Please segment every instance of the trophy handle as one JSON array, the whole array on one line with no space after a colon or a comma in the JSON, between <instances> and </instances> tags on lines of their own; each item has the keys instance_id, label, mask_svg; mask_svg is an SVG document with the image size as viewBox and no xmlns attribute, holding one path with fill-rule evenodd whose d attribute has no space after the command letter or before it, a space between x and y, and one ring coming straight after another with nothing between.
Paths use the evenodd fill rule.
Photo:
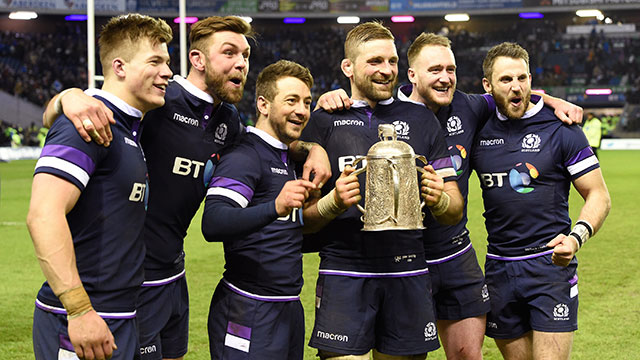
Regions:
<instances>
[{"instance_id":1,"label":"trophy handle","mask_svg":"<svg viewBox=\"0 0 640 360\"><path fill-rule=\"evenodd\" d=\"M417 155L416 158L417 159L421 161L425 164L428 164L427 159L422 155ZM420 210L424 209L424 207L427 203L425 199L421 196L422 200L420 203ZM428 171L419 166L416 166L416 170L424 174L428 173L426 172ZM422 217L424 220L424 213L422 213ZM418 185L418 189L420 188Z\"/></svg>"},{"instance_id":2,"label":"trophy handle","mask_svg":"<svg viewBox=\"0 0 640 360\"><path fill-rule=\"evenodd\" d=\"M394 217L391 219L397 224L399 204L400 190L400 185L399 172L397 168L397 163L391 159L386 159L389 161L392 172L392 175L394 187Z\"/></svg>"},{"instance_id":3,"label":"trophy handle","mask_svg":"<svg viewBox=\"0 0 640 360\"><path fill-rule=\"evenodd\" d=\"M366 171L367 166L366 165L361 168L354 171L351 175L357 176L361 174ZM357 209L362 213L365 214L365 210L359 203L357 204L356 205ZM351 165L355 167L358 163L364 159L366 158L362 157L361 158L357 158L353 163L354 164ZM364 223L364 219L360 219L363 221Z\"/></svg>"}]
</instances>

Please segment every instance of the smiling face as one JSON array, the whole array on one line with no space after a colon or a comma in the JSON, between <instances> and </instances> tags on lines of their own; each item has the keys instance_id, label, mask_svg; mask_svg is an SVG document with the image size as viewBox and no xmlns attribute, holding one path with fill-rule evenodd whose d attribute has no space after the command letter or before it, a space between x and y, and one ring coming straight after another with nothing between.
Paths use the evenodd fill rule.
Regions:
<instances>
[{"instance_id":1,"label":"smiling face","mask_svg":"<svg viewBox=\"0 0 640 360\"><path fill-rule=\"evenodd\" d=\"M373 106L379 101L388 99L393 96L393 91L397 82L398 66L398 57L395 45L392 39L379 39L362 43L358 47L356 55L354 60L344 59L342 63L342 69L345 75L350 78L351 82L352 98L367 101Z\"/></svg>"},{"instance_id":2,"label":"smiling face","mask_svg":"<svg viewBox=\"0 0 640 360\"><path fill-rule=\"evenodd\" d=\"M500 56L495 59L492 68L491 79L484 78L483 83L484 89L494 97L499 111L509 119L518 119L522 117L526 111L534 106L530 103L531 91L531 76L529 72L528 65L524 59Z\"/></svg>"},{"instance_id":3,"label":"smiling face","mask_svg":"<svg viewBox=\"0 0 640 360\"><path fill-rule=\"evenodd\" d=\"M450 48L439 45L427 45L422 48L417 56L408 72L409 81L413 84L413 89L412 98L416 94L414 100L422 102L430 109L434 112L438 111L440 107L449 105L452 101L456 86L457 79L456 74L456 64L454 55Z\"/></svg>"},{"instance_id":4,"label":"smiling face","mask_svg":"<svg viewBox=\"0 0 640 360\"><path fill-rule=\"evenodd\" d=\"M127 90L127 94L121 96L128 104L140 110L144 113L152 109L163 106L165 101L164 98L169 79L172 75L169 65L170 58L167 49L167 43L161 43L153 44L147 39L139 41L135 52L130 61L126 61L121 58L117 61L123 61L122 67L125 73L124 80L125 86Z\"/></svg>"},{"instance_id":5,"label":"smiling face","mask_svg":"<svg viewBox=\"0 0 640 360\"><path fill-rule=\"evenodd\" d=\"M242 98L249 68L249 63L250 47L245 36L241 34L230 31L222 31L214 33L209 41L207 50L204 54L205 85L209 94L216 98L229 103L238 103Z\"/></svg>"},{"instance_id":6,"label":"smiling face","mask_svg":"<svg viewBox=\"0 0 640 360\"><path fill-rule=\"evenodd\" d=\"M312 99L309 87L304 82L297 78L288 76L278 79L276 83L276 93L272 101L267 100L263 95L258 98L258 108L260 115L256 127L267 132L275 138L288 145L299 138L310 117L310 108Z\"/></svg>"}]
</instances>

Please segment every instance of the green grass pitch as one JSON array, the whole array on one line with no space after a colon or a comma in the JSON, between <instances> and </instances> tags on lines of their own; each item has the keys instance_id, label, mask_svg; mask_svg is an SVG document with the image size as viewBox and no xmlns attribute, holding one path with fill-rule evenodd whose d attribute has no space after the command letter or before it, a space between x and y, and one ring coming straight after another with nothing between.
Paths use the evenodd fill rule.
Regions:
<instances>
[{"instance_id":1,"label":"green grass pitch","mask_svg":"<svg viewBox=\"0 0 640 360\"><path fill-rule=\"evenodd\" d=\"M603 228L579 253L580 296L579 329L575 334L572 359L640 359L640 151L601 151L600 157L604 175L612 198L613 208ZM32 317L36 292L44 279L36 260L25 222L30 194L31 175L36 161L16 161L0 165L0 359L33 359L31 339ZM223 257L221 244L206 243L200 233L200 212L193 222L186 240L187 269L191 301L190 344L187 359L209 359L206 326L206 322L210 298L223 270ZM471 236L482 265L486 249L486 234L483 227L482 206L477 178L472 175L469 213ZM307 339L312 329L315 281L318 264L317 254L307 254L304 258L305 284L302 295L306 318ZM485 338L484 359L501 359L492 340ZM572 220L576 217L582 204L580 196L573 189L570 200ZM445 359L442 349L430 354L428 359ZM315 351L307 347L304 359L315 359Z\"/></svg>"}]
</instances>

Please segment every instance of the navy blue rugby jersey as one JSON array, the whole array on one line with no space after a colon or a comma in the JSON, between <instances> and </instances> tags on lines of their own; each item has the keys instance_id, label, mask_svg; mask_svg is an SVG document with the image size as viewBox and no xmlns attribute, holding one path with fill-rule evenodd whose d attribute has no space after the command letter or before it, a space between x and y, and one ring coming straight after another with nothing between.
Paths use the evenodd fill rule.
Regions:
<instances>
[{"instance_id":1,"label":"navy blue rugby jersey","mask_svg":"<svg viewBox=\"0 0 640 360\"><path fill-rule=\"evenodd\" d=\"M579 126L567 126L557 120L552 110L543 106L541 100L519 120L509 120L497 111L479 133L472 152L472 166L477 172L483 193L485 223L488 234L488 257L499 259L519 259L539 256L553 251L545 245L559 233L569 234L571 223L568 212L568 199L571 181L598 168L599 164Z\"/></svg>"},{"instance_id":2,"label":"navy blue rugby jersey","mask_svg":"<svg viewBox=\"0 0 640 360\"><path fill-rule=\"evenodd\" d=\"M165 105L148 113L145 118L141 141L146 156L150 182L150 196L144 235L147 251L145 262L145 285L159 284L180 274L184 271L183 241L190 223L206 194L207 184L211 177L213 166L210 160L226 146L233 143L238 135L244 131L236 108L232 104L222 103L214 110L212 97L182 77L175 76L168 86L165 98Z\"/></svg>"},{"instance_id":3,"label":"navy blue rugby jersey","mask_svg":"<svg viewBox=\"0 0 640 360\"><path fill-rule=\"evenodd\" d=\"M455 181L455 174L440 125L432 112L423 106L391 99L379 102L373 110L363 101L356 101L351 109L330 114L321 110L314 112L308 125L303 132L302 140L315 142L323 146L328 153L333 176L323 189L324 193L330 191L346 165L351 164L359 157L365 156L371 146L378 142L378 124L394 124L399 139L406 142L412 146L416 154L425 156L429 162L446 181ZM424 248L422 241L422 230L366 232L360 230L363 225L360 211L354 206L338 217L317 234L308 238L308 242L318 241L322 243L321 256L321 271L354 276L397 276L401 273L409 275L416 271L425 271ZM365 176L361 175L360 179L361 195L365 195Z\"/></svg>"},{"instance_id":4,"label":"navy blue rugby jersey","mask_svg":"<svg viewBox=\"0 0 640 360\"><path fill-rule=\"evenodd\" d=\"M235 289L248 296L255 295L263 297L276 296L298 296L302 286L302 210L297 209L287 216L279 217L275 211L275 200L286 182L296 179L293 162L288 159L288 146L264 132L253 127L248 127L248 132L238 144L223 154L219 163L216 167L207 195L203 222L208 221L209 207L216 207L221 200L236 208L242 208L246 213L251 207L263 206L272 216L272 220L263 227L247 233L224 237L225 265L224 279ZM246 223L247 229L253 225ZM243 232L238 228L236 234ZM254 218L247 218L248 223Z\"/></svg>"},{"instance_id":5,"label":"navy blue rugby jersey","mask_svg":"<svg viewBox=\"0 0 640 360\"><path fill-rule=\"evenodd\" d=\"M78 134L70 120L60 119L53 124L47 136L46 142L34 172L52 174L72 183L82 191L77 203L66 216L75 248L76 262L80 277L95 309L104 317L134 317L136 296L143 279L144 242L142 238L146 201L147 170L141 149L133 132L137 131L142 113L111 94L100 90L88 90L87 94L92 95L104 102L113 112L116 124L112 125L113 139L108 149L93 142L87 143ZM64 309L46 281L37 295L37 306L51 312L64 313Z\"/></svg>"},{"instance_id":6,"label":"navy blue rugby jersey","mask_svg":"<svg viewBox=\"0 0 640 360\"><path fill-rule=\"evenodd\" d=\"M479 95L469 94L456 90L450 105L441 107L436 115L442 127L452 162L457 175L457 182L465 203L462 220L458 224L450 226L441 224L428 212L425 223L427 227L425 231L424 245L428 263L438 263L448 260L465 252L471 247L467 225L468 182L471 171L469 163L472 145L478 128L484 124L495 109L495 102L489 94ZM414 102L408 98L412 90L412 85L401 86L398 92L399 100Z\"/></svg>"}]
</instances>

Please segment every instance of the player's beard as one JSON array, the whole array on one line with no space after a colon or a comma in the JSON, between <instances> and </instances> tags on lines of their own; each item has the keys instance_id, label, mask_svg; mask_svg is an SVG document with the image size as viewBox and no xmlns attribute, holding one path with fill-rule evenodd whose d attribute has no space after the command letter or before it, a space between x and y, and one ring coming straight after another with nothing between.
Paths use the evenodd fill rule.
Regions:
<instances>
[{"instance_id":1,"label":"player's beard","mask_svg":"<svg viewBox=\"0 0 640 360\"><path fill-rule=\"evenodd\" d=\"M523 93L522 100L522 106L517 110L513 110L510 106L510 102L508 98L501 95L497 95L494 91L492 94L496 102L496 105L500 113L504 115L509 119L519 119L523 117L528 108L530 103L531 93L530 89Z\"/></svg>"},{"instance_id":2,"label":"player's beard","mask_svg":"<svg viewBox=\"0 0 640 360\"><path fill-rule=\"evenodd\" d=\"M213 70L210 66L208 60L205 64L205 84L207 88L207 92L214 97L216 97L225 102L232 104L238 103L242 98L246 81L246 75L242 74L241 87L227 87L226 85L228 81L230 81L231 76L227 75L222 75Z\"/></svg>"},{"instance_id":3,"label":"player's beard","mask_svg":"<svg viewBox=\"0 0 640 360\"><path fill-rule=\"evenodd\" d=\"M389 77L381 79L378 77L375 79L384 81L391 80L388 90L383 90L377 89L373 83L374 78L366 75L361 78L354 73L354 81L356 86L359 90L363 96L364 96L368 99L376 102L388 99L393 96L393 90L397 82L397 75L390 75Z\"/></svg>"}]
</instances>

